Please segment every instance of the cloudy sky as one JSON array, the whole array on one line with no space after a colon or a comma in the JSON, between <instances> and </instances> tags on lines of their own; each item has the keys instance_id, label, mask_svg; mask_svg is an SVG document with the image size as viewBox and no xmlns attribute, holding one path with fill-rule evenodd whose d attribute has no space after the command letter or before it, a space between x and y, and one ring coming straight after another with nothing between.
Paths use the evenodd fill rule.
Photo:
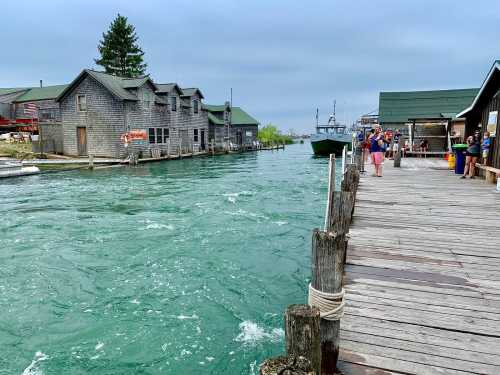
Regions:
<instances>
[{"instance_id":1,"label":"cloudy sky","mask_svg":"<svg viewBox=\"0 0 500 375\"><path fill-rule=\"evenodd\" d=\"M336 98L338 119L351 122L362 114L377 109L379 91L392 91L475 87L480 85L493 60L500 57L500 2L496 0L463 1L449 0L361 0L357 1L227 0L182 1L52 0L3 0L1 6L0 39L0 87L37 85L41 78L46 85L70 82L83 68L96 68L93 62L98 55L96 47L100 38L118 12L125 16L136 28L151 76L158 83L176 81L183 87L200 86L208 104L221 103L228 99L233 87L233 104L244 108L264 124L272 122L284 130L293 129L300 133L312 131L316 107L320 112L320 119L326 120Z\"/></svg>"}]
</instances>

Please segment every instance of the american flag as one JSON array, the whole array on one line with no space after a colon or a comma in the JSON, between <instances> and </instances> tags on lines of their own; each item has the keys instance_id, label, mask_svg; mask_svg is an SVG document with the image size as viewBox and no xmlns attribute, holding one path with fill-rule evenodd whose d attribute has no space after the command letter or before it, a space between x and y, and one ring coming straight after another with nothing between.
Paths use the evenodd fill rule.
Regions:
<instances>
[{"instance_id":1,"label":"american flag","mask_svg":"<svg viewBox=\"0 0 500 375\"><path fill-rule=\"evenodd\" d=\"M24 113L31 116L31 118L38 118L38 109L35 103L25 103L24 106Z\"/></svg>"}]
</instances>

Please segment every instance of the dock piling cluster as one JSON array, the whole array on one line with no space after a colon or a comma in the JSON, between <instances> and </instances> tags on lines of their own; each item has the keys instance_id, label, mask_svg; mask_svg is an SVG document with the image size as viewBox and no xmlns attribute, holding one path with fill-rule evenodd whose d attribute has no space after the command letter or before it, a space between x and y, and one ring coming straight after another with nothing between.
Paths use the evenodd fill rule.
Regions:
<instances>
[{"instance_id":1,"label":"dock piling cluster","mask_svg":"<svg viewBox=\"0 0 500 375\"><path fill-rule=\"evenodd\" d=\"M328 196L324 230L314 229L312 236L312 254L311 259L312 277L309 289L309 304L299 305L290 305L285 312L285 340L286 356L277 357L266 360L260 367L260 375L272 375L285 374L294 375L311 374L318 375L335 374L339 353L340 331L340 319L343 315L344 299L343 278L347 247L349 236L349 229L352 219L356 194L360 179L360 165L362 158L355 159L355 163L346 163L342 174L341 191L335 191L335 156L330 154ZM297 361L298 357L306 360ZM309 366L304 367L305 361Z\"/></svg>"}]
</instances>

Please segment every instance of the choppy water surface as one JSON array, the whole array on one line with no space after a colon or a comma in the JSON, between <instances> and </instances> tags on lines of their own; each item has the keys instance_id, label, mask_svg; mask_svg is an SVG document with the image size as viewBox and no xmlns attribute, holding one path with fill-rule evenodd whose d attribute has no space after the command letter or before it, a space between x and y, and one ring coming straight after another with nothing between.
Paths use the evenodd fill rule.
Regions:
<instances>
[{"instance_id":1,"label":"choppy water surface","mask_svg":"<svg viewBox=\"0 0 500 375\"><path fill-rule=\"evenodd\" d=\"M304 302L309 271L311 229L322 225L326 192L326 160L311 157L310 144L289 146L286 151L252 153L147 164L134 168L119 168L96 171L76 171L0 181L0 374L48 375L53 374L256 374L258 364L265 358L283 352L282 314L287 304Z\"/></svg>"}]
</instances>

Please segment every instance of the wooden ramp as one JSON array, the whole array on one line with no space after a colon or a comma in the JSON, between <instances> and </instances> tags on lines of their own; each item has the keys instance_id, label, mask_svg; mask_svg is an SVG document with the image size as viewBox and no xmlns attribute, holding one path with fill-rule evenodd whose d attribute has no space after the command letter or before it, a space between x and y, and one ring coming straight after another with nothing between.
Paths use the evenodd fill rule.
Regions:
<instances>
[{"instance_id":1,"label":"wooden ramp","mask_svg":"<svg viewBox=\"0 0 500 375\"><path fill-rule=\"evenodd\" d=\"M401 169L392 168L392 161L386 161L384 178L371 177L371 165L361 181L349 243L345 276L347 299L346 313L341 322L341 368L344 374L500 374L500 194L494 192L495 186L480 179L463 181L447 170L428 168L433 165L445 166L438 161L411 159L403 159Z\"/></svg>"}]
</instances>

